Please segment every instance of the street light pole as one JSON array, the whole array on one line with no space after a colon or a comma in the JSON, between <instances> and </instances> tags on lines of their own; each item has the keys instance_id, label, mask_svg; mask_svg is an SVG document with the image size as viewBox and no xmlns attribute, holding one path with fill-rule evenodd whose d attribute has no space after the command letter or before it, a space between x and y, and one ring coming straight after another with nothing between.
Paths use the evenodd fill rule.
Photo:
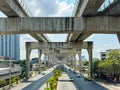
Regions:
<instances>
[{"instance_id":1,"label":"street light pole","mask_svg":"<svg viewBox=\"0 0 120 90\"><path fill-rule=\"evenodd\" d=\"M9 60L9 88L11 88L11 60Z\"/></svg>"}]
</instances>

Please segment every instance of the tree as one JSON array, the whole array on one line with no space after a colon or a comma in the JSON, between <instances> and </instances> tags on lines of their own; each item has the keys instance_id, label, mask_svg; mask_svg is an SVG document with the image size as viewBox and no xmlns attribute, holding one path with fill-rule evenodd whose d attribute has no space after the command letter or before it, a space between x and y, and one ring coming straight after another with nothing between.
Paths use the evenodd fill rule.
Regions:
<instances>
[{"instance_id":1,"label":"tree","mask_svg":"<svg viewBox=\"0 0 120 90\"><path fill-rule=\"evenodd\" d=\"M93 66L94 64L93 71L93 72L97 74L98 72L99 74L99 64L102 62L98 59L96 59L95 61L94 59Z\"/></svg>"},{"instance_id":2,"label":"tree","mask_svg":"<svg viewBox=\"0 0 120 90\"><path fill-rule=\"evenodd\" d=\"M111 51L107 54L107 59L110 61L108 62L112 62L111 63L112 68L111 66L112 70L112 71L115 77L115 74L120 74L120 68L119 70L120 66L120 51L118 50L113 50Z\"/></svg>"},{"instance_id":3,"label":"tree","mask_svg":"<svg viewBox=\"0 0 120 90\"><path fill-rule=\"evenodd\" d=\"M84 66L89 66L89 61L84 61L83 64L84 62Z\"/></svg>"},{"instance_id":4,"label":"tree","mask_svg":"<svg viewBox=\"0 0 120 90\"><path fill-rule=\"evenodd\" d=\"M120 73L120 51L118 50L113 50L107 53L107 57L104 61L100 62L98 66L99 70L99 72L104 73L106 75L114 75L115 78L115 75L119 75Z\"/></svg>"}]
</instances>

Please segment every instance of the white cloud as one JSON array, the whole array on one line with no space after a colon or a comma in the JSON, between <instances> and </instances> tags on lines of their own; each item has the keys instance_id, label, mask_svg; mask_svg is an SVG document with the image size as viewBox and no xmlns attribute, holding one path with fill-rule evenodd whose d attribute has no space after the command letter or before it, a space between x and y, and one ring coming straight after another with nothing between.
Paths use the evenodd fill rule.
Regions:
<instances>
[{"instance_id":1,"label":"white cloud","mask_svg":"<svg viewBox=\"0 0 120 90\"><path fill-rule=\"evenodd\" d=\"M47 16L51 17L60 16L58 17L65 16L71 16L72 14L72 10L73 12L74 5L73 4L75 3L68 3L68 0L48 0L50 1L46 0L25 0L26 4L29 9L33 14L33 16L40 17L47 17Z\"/></svg>"},{"instance_id":2,"label":"white cloud","mask_svg":"<svg viewBox=\"0 0 120 90\"><path fill-rule=\"evenodd\" d=\"M30 42L35 41L36 41L34 38L27 34L23 34L21 35L20 36L20 59L25 59L26 57L26 51L25 46L25 42L27 42L32 41ZM33 55L32 53L31 55Z\"/></svg>"},{"instance_id":3,"label":"white cloud","mask_svg":"<svg viewBox=\"0 0 120 90\"><path fill-rule=\"evenodd\" d=\"M104 51L106 51L101 48L99 48L95 50L95 53L99 53Z\"/></svg>"}]
</instances>

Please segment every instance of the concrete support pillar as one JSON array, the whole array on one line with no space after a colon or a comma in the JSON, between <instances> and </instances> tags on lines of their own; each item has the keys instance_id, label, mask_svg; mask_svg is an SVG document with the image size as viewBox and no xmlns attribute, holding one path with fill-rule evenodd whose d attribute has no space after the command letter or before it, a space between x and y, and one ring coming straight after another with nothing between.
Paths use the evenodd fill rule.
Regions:
<instances>
[{"instance_id":1,"label":"concrete support pillar","mask_svg":"<svg viewBox=\"0 0 120 90\"><path fill-rule=\"evenodd\" d=\"M76 72L77 70L77 65L76 54L74 56L75 67L74 65Z\"/></svg>"},{"instance_id":2,"label":"concrete support pillar","mask_svg":"<svg viewBox=\"0 0 120 90\"><path fill-rule=\"evenodd\" d=\"M73 62L73 67L76 71L76 56L74 56L76 55L72 56L73 61L72 64Z\"/></svg>"},{"instance_id":3,"label":"concrete support pillar","mask_svg":"<svg viewBox=\"0 0 120 90\"><path fill-rule=\"evenodd\" d=\"M52 59L49 55L49 57L50 61L49 59L50 65L51 68L52 66Z\"/></svg>"},{"instance_id":4,"label":"concrete support pillar","mask_svg":"<svg viewBox=\"0 0 120 90\"><path fill-rule=\"evenodd\" d=\"M44 65L46 71L46 54L44 54Z\"/></svg>"},{"instance_id":5,"label":"concrete support pillar","mask_svg":"<svg viewBox=\"0 0 120 90\"><path fill-rule=\"evenodd\" d=\"M118 34L117 32L117 36L120 44L120 32Z\"/></svg>"},{"instance_id":6,"label":"concrete support pillar","mask_svg":"<svg viewBox=\"0 0 120 90\"><path fill-rule=\"evenodd\" d=\"M41 70L41 60L42 50L38 49L38 74L40 74Z\"/></svg>"},{"instance_id":7,"label":"concrete support pillar","mask_svg":"<svg viewBox=\"0 0 120 90\"><path fill-rule=\"evenodd\" d=\"M48 53L48 68L50 68L50 55Z\"/></svg>"},{"instance_id":8,"label":"concrete support pillar","mask_svg":"<svg viewBox=\"0 0 120 90\"><path fill-rule=\"evenodd\" d=\"M93 44L94 43L90 42L88 44L88 49L87 49L89 57L89 71L90 69L89 75L92 79L93 77L93 68L92 55L92 50Z\"/></svg>"},{"instance_id":9,"label":"concrete support pillar","mask_svg":"<svg viewBox=\"0 0 120 90\"><path fill-rule=\"evenodd\" d=\"M73 70L74 66L74 63L73 56L69 57L69 58L71 61L71 67Z\"/></svg>"},{"instance_id":10,"label":"concrete support pillar","mask_svg":"<svg viewBox=\"0 0 120 90\"><path fill-rule=\"evenodd\" d=\"M79 58L79 62L78 60L79 64L79 67L78 65L79 71L80 74L82 71L82 66L81 55L81 50L78 54Z\"/></svg>"},{"instance_id":11,"label":"concrete support pillar","mask_svg":"<svg viewBox=\"0 0 120 90\"><path fill-rule=\"evenodd\" d=\"M31 49L27 48L26 49L26 79L27 81L30 77L30 57Z\"/></svg>"}]
</instances>

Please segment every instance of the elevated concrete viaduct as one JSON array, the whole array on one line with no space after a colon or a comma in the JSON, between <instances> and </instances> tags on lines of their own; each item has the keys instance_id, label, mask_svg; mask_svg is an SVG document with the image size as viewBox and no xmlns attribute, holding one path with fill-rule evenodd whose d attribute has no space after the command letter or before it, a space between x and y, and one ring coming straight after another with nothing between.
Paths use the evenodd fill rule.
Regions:
<instances>
[{"instance_id":1,"label":"elevated concrete viaduct","mask_svg":"<svg viewBox=\"0 0 120 90\"><path fill-rule=\"evenodd\" d=\"M79 4L78 5L74 16L76 17L80 17L84 16L82 17L87 16L88 17L89 16L93 16L97 15L97 12L98 10L105 0L79 0Z\"/></svg>"},{"instance_id":2,"label":"elevated concrete viaduct","mask_svg":"<svg viewBox=\"0 0 120 90\"><path fill-rule=\"evenodd\" d=\"M29 68L30 54L32 49L38 49L38 54L39 54L38 58L40 59L42 52L43 54L42 49L45 48L53 48L57 50L74 48L75 49L79 49L80 52L82 48L86 48L88 51L90 63L90 77L92 77L92 44L84 45L85 44L84 39L95 33L115 34L117 34L119 40L120 42L120 24L119 26L120 21L120 17L115 17L119 15L120 8L119 7L120 1L118 0L117 0L117 4L116 2L113 3L100 13L98 13L98 10L105 0L79 0L79 2L74 17L45 17L39 18L33 17L29 17L28 13L26 12L25 11L18 1L19 0L0 0L0 11L2 11L5 15L9 17L10 18L0 18L0 34L29 34L39 41L39 43L31 43L26 46L26 53L27 77L26 77L28 80L29 76ZM60 43L60 45L64 45L60 47L58 43L53 43L52 41L52 44L48 43L40 43L41 42L49 42L48 38L43 34L47 34L48 33L67 33L69 34L67 40L68 43ZM64 56L63 54L63 56L57 53L56 56L56 57L60 58ZM77 52L79 55L80 57L81 53L79 52L80 53ZM39 66L41 61L39 59ZM71 54L76 54L72 52L71 52ZM82 43L80 44L76 45L78 44L76 43ZM63 51L64 53L64 50L60 51L62 52ZM110 17L112 15L114 17ZM108 17L104 17L106 16L110 16ZM81 63L79 60L79 64Z\"/></svg>"},{"instance_id":3,"label":"elevated concrete viaduct","mask_svg":"<svg viewBox=\"0 0 120 90\"><path fill-rule=\"evenodd\" d=\"M119 26L120 21L120 17L74 17L76 18L70 17L58 17L54 18L50 17L48 18L0 18L0 34L24 34L28 33L33 34L50 33L72 33L83 32L92 34L95 33L99 33L114 34L118 34L116 33L120 32L120 24Z\"/></svg>"},{"instance_id":4,"label":"elevated concrete viaduct","mask_svg":"<svg viewBox=\"0 0 120 90\"><path fill-rule=\"evenodd\" d=\"M32 49L38 49L39 55L39 59L41 55L43 52L46 54L46 52L50 54L54 54L54 56L59 57L57 58L62 57L68 56L66 54L70 55L75 54L80 52L77 50L81 49L79 50L83 49L87 49L88 51L89 58L90 64L91 65L90 68L91 73L90 73L91 75L90 76L92 77L92 53L93 43L91 42L47 42L49 43L43 42L26 42L26 55L27 59L25 60L27 60L27 64L26 71L27 75L26 78L29 79L30 63L30 53ZM55 52L54 49L59 50L60 50L59 52ZM39 62L39 66L40 64L41 59ZM49 52L46 51L50 50L49 51ZM40 66L39 67L40 69Z\"/></svg>"},{"instance_id":5,"label":"elevated concrete viaduct","mask_svg":"<svg viewBox=\"0 0 120 90\"><path fill-rule=\"evenodd\" d=\"M98 12L97 13L98 10L105 0L79 0L77 8L75 14L74 12L74 17L89 17L96 16ZM67 39L68 43L69 41L72 42L76 42L85 40L85 39L91 35L91 33L81 32L83 33L80 32L78 33L74 33L76 34L69 33L69 35Z\"/></svg>"},{"instance_id":6,"label":"elevated concrete viaduct","mask_svg":"<svg viewBox=\"0 0 120 90\"><path fill-rule=\"evenodd\" d=\"M55 33L70 33L74 34L77 33L81 33L79 38L77 38L77 41L82 42L84 42L80 40L84 38L85 37L87 37L86 34L90 34L90 35L94 33L101 33L114 34L118 34L119 37L120 28L120 24L119 26L120 21L120 17L73 17L60 17L52 18L54 17L35 18L31 17L33 18L0 18L0 34L23 34L27 33L32 34L38 34ZM26 53L27 53L26 57L28 58L25 60L30 60L30 53L31 49L27 49ZM88 53L90 54L89 59L92 60L92 52L91 48L90 51L88 48ZM90 66L91 74L92 72L92 61L90 61ZM28 64L27 66L30 66L27 61L26 63ZM47 46L45 43L44 46ZM82 46L81 50L83 48ZM28 71L30 70L28 69L27 69ZM29 76L26 77L29 78ZM85 32L85 36L84 34ZM54 45L53 47L55 47ZM75 48L74 46L73 48ZM92 78L92 74L91 75Z\"/></svg>"}]
</instances>

